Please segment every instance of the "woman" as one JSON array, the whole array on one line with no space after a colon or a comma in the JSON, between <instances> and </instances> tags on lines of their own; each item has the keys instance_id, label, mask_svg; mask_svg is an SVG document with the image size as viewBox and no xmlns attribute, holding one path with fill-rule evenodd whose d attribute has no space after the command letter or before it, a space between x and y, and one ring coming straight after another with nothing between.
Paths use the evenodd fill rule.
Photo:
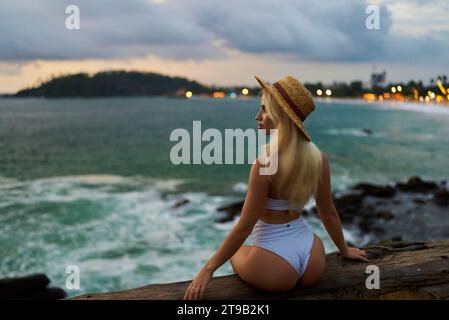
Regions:
<instances>
[{"instance_id":1,"label":"woman","mask_svg":"<svg viewBox=\"0 0 449 320\"><path fill-rule=\"evenodd\" d=\"M344 258L368 261L365 250L346 246L338 213L332 201L329 163L325 155L313 143L303 124L308 115L315 110L315 104L309 91L295 78L288 76L272 85L256 77L262 88L261 108L256 117L260 129L265 129L268 135L271 129L276 129L276 139L272 139L264 148L262 156L253 163L249 177L248 190L239 220L229 233L219 248L192 281L185 292L184 299L201 299L208 283L211 279L215 270L230 259L234 272L242 279L255 287L274 292L291 290L297 283L305 287L316 282L325 270L325 253L323 244L319 237L312 233L300 215L303 207L311 197L315 198L317 211L326 229ZM270 176L261 174L263 168L272 161L278 161L278 170ZM241 245L252 234L252 245Z\"/></svg>"}]
</instances>

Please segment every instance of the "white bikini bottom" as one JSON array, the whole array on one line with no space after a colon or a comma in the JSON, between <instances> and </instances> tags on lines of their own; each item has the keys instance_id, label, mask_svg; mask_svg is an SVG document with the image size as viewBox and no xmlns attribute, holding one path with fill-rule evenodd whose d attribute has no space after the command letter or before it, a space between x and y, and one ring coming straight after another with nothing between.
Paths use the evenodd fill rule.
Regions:
<instances>
[{"instance_id":1,"label":"white bikini bottom","mask_svg":"<svg viewBox=\"0 0 449 320\"><path fill-rule=\"evenodd\" d=\"M296 270L298 278L301 278L307 266L313 244L314 236L302 217L301 217L287 223L279 224L268 224L259 219L254 227L251 236L251 244L268 250L278 255L286 261Z\"/></svg>"}]
</instances>

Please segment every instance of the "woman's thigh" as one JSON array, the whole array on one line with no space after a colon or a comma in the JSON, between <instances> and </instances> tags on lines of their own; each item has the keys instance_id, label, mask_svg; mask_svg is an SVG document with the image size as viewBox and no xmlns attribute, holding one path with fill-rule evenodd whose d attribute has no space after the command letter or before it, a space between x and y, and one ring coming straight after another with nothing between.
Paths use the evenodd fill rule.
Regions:
<instances>
[{"instance_id":1,"label":"woman's thigh","mask_svg":"<svg viewBox=\"0 0 449 320\"><path fill-rule=\"evenodd\" d=\"M321 276L324 272L326 267L326 259L324 247L322 242L320 238L314 234L314 239L312 248L306 269L303 275L299 280L299 284L303 286L311 285L317 281L318 281Z\"/></svg>"},{"instance_id":2,"label":"woman's thigh","mask_svg":"<svg viewBox=\"0 0 449 320\"><path fill-rule=\"evenodd\" d=\"M238 251L231 259L231 264L235 272L245 281L256 287L266 290L273 291L285 291L295 287L297 280L297 274L294 268L285 260L276 254L268 250L254 246L242 246Z\"/></svg>"}]
</instances>

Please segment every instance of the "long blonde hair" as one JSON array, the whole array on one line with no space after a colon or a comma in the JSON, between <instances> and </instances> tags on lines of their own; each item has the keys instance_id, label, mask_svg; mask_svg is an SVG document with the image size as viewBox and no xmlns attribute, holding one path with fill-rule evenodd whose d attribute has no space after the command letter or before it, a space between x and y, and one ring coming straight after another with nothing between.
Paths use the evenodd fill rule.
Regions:
<instances>
[{"instance_id":1,"label":"long blonde hair","mask_svg":"<svg viewBox=\"0 0 449 320\"><path fill-rule=\"evenodd\" d=\"M317 146L312 142L307 141L293 121L291 121L288 115L279 105L274 97L267 90L262 90L262 99L269 117L273 122L277 130L278 171L276 175L278 183L279 196L283 199L287 199L291 207L303 208L310 198L316 194L322 174L323 169L321 152ZM270 139L270 142L263 146L263 154L270 162L270 152L276 143L276 139Z\"/></svg>"}]
</instances>

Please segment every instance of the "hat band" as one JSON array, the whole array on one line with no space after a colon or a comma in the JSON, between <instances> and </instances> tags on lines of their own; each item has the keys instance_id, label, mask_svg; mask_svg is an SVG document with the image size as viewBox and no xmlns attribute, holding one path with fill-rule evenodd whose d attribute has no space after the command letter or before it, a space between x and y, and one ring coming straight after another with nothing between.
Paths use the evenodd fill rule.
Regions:
<instances>
[{"instance_id":1,"label":"hat band","mask_svg":"<svg viewBox=\"0 0 449 320\"><path fill-rule=\"evenodd\" d=\"M281 95L283 98L287 103L292 110L301 120L303 123L305 120L305 118L298 106L294 103L290 97L284 89L279 82L277 82L273 84L273 85Z\"/></svg>"}]
</instances>

